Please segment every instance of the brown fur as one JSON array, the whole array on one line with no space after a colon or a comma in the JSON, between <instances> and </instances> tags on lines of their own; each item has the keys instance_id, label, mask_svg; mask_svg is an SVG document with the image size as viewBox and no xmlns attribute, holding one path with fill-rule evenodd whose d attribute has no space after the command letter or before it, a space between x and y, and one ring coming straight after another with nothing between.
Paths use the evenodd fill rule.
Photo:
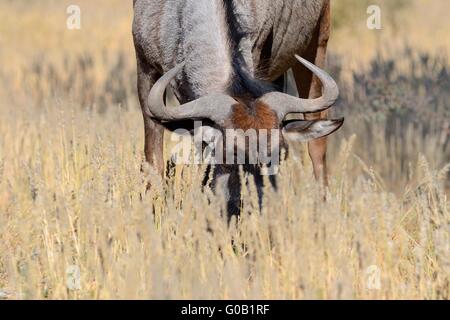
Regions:
<instances>
[{"instance_id":1,"label":"brown fur","mask_svg":"<svg viewBox=\"0 0 450 320\"><path fill-rule=\"evenodd\" d=\"M259 130L264 129L273 129L278 128L279 121L277 116L274 111L272 111L270 107L263 103L259 102L255 102L255 105L251 108L247 107L245 104L241 103L236 104L233 109L233 113L231 117L231 122L229 126L236 129L241 129L245 131L251 129Z\"/></svg>"}]
</instances>

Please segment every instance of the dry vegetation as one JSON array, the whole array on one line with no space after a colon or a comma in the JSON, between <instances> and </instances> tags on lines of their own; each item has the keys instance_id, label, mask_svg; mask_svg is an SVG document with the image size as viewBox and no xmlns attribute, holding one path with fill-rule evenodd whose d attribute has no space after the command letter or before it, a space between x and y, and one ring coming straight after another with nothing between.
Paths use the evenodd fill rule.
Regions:
<instances>
[{"instance_id":1,"label":"dry vegetation","mask_svg":"<svg viewBox=\"0 0 450 320\"><path fill-rule=\"evenodd\" d=\"M281 169L278 192L267 189L263 212L259 212L254 186L250 182L246 189L242 217L230 224L220 214L224 206L222 199L200 190L203 167L177 167L166 182L158 181L149 169L141 173L143 137L142 121L135 93L134 59L129 32L132 6L124 0L75 1L83 7L82 31L65 30L65 8L71 1L48 0L36 2L17 0L0 2L0 57L3 63L0 76L0 298L23 299L187 298L360 299L448 299L450 295L448 168L449 161L450 78L447 37L438 38L449 31L449 23L440 19L447 0L414 1L398 12L378 35L364 29L365 9L346 13L340 21L351 21L351 30L345 26L336 31L331 47L330 70L340 82L343 94L335 112L346 115L346 127L331 139L330 162L332 174L327 203L323 202L312 176L311 165L303 146L295 146L291 158ZM81 268L81 290L68 290L66 268L75 264ZM376 291L367 286L369 266L377 266L381 273L381 287ZM335 0L336 11L341 13L351 0ZM147 180L157 181L149 193L144 192Z\"/></svg>"}]
</instances>

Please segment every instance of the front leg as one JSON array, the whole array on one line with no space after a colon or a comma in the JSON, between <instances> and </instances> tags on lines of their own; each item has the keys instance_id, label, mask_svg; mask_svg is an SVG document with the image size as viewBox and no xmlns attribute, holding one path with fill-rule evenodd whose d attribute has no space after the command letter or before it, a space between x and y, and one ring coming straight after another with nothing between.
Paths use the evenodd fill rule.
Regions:
<instances>
[{"instance_id":1,"label":"front leg","mask_svg":"<svg viewBox=\"0 0 450 320\"><path fill-rule=\"evenodd\" d=\"M144 149L146 160L153 168L161 178L164 176L164 127L160 124L149 117L147 109L147 98L152 87L160 76L158 72L143 61L144 60L138 58L137 72L138 76L138 94L144 120L145 136L145 142Z\"/></svg>"},{"instance_id":2,"label":"front leg","mask_svg":"<svg viewBox=\"0 0 450 320\"><path fill-rule=\"evenodd\" d=\"M330 3L328 2L325 6L322 16L313 38L306 53L302 54L304 58L312 62L317 66L321 68L325 68L327 46L330 34ZM322 92L322 86L319 79L303 66L297 64L293 69L294 74L298 91L301 98L316 98L321 96ZM327 143L327 137L323 137L309 142L308 145L309 154L312 161L314 173L317 180L322 181L324 186L328 186L327 165L326 161ZM328 111L321 112L323 113L309 114L304 115L306 120L311 120L326 119L328 116Z\"/></svg>"}]
</instances>

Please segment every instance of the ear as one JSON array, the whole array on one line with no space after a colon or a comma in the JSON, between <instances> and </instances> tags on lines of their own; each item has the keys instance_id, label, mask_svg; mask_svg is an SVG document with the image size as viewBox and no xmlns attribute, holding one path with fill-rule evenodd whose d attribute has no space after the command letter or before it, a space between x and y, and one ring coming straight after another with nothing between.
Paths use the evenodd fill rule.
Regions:
<instances>
[{"instance_id":1,"label":"ear","mask_svg":"<svg viewBox=\"0 0 450 320\"><path fill-rule=\"evenodd\" d=\"M335 132L342 126L344 122L343 118L339 119L333 120L302 121L294 121L287 124L283 127L283 136L288 140L302 142L306 142L315 139L327 136Z\"/></svg>"}]
</instances>

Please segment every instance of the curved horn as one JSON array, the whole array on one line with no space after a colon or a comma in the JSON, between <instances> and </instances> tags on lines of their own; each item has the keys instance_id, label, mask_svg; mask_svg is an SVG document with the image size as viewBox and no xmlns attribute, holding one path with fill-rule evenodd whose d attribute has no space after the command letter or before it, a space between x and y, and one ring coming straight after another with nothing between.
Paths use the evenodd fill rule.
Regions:
<instances>
[{"instance_id":1,"label":"curved horn","mask_svg":"<svg viewBox=\"0 0 450 320\"><path fill-rule=\"evenodd\" d=\"M339 90L337 84L330 75L323 70L306 60L295 54L296 59L304 65L318 77L322 83L323 87L323 93L321 97L314 99L302 99L286 94L278 92L273 92L266 94L259 99L262 102L272 107L278 114L280 121L283 120L286 115L290 113L312 113L324 111L333 105L336 101L339 95Z\"/></svg>"},{"instance_id":2,"label":"curved horn","mask_svg":"<svg viewBox=\"0 0 450 320\"><path fill-rule=\"evenodd\" d=\"M214 94L206 96L177 107L165 107L163 96L170 83L182 69L184 67L184 63L183 63L176 66L161 77L153 86L148 97L148 116L163 121L173 121L189 119L209 119L219 124L221 124L227 119L231 112L232 106L237 103L232 97L222 94Z\"/></svg>"}]
</instances>

